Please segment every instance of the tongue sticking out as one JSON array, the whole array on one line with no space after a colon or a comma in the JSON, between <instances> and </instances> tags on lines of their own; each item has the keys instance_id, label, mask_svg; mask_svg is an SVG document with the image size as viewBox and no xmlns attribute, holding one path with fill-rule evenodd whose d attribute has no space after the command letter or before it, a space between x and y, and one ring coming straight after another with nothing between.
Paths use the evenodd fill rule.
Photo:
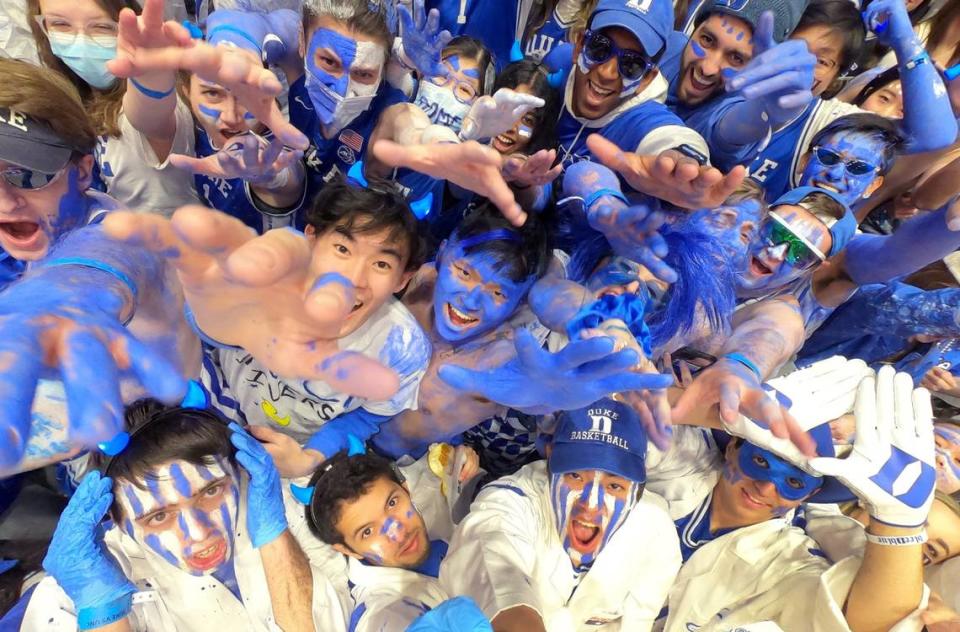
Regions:
<instances>
[{"instance_id":1,"label":"tongue sticking out","mask_svg":"<svg viewBox=\"0 0 960 632\"><path fill-rule=\"evenodd\" d=\"M591 544L594 539L598 534L600 530L598 526L588 526L576 520L571 523L572 533L577 544L584 546Z\"/></svg>"}]
</instances>

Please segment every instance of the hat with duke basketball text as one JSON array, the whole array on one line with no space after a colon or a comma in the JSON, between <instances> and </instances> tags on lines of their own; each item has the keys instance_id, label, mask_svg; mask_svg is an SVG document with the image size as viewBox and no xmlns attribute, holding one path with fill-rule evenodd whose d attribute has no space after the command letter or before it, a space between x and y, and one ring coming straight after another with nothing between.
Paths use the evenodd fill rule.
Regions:
<instances>
[{"instance_id":1,"label":"hat with duke basketball text","mask_svg":"<svg viewBox=\"0 0 960 632\"><path fill-rule=\"evenodd\" d=\"M559 474L582 470L602 470L642 484L646 481L645 459L648 442L646 433L635 411L624 403L608 398L604 398L587 407L559 413L548 463L551 474Z\"/></svg>"}]
</instances>

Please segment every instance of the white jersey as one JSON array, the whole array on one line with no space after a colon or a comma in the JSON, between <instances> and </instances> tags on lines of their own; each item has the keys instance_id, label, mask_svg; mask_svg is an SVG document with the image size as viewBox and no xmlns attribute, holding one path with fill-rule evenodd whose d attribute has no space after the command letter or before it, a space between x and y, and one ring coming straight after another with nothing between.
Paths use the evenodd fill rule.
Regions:
<instances>
[{"instance_id":1,"label":"white jersey","mask_svg":"<svg viewBox=\"0 0 960 632\"><path fill-rule=\"evenodd\" d=\"M240 349L214 349L212 358L205 359L202 380L216 406L228 416L251 425L266 425L305 443L323 424L360 407L372 414L391 417L407 409L416 409L420 382L431 357L430 342L410 312L398 301L392 297L355 332L338 340L340 350L357 352L378 360L398 373L401 386L394 396L385 401L371 401L337 392L323 381L287 379L270 372L247 352Z\"/></svg>"},{"instance_id":2,"label":"white jersey","mask_svg":"<svg viewBox=\"0 0 960 632\"><path fill-rule=\"evenodd\" d=\"M121 112L119 119L120 137L102 136L98 138L95 155L100 177L106 185L108 193L131 210L149 212L169 216L180 206L199 203L194 186L194 176L189 172L175 167L169 163L169 156L161 162L145 136L130 123L125 114ZM175 112L176 127L171 147L170 154L194 155L194 121L189 107L179 99Z\"/></svg>"},{"instance_id":3,"label":"white jersey","mask_svg":"<svg viewBox=\"0 0 960 632\"><path fill-rule=\"evenodd\" d=\"M233 564L242 601L213 576L193 576L146 551L135 541L115 527L107 531L104 540L108 550L128 578L138 587L133 596L133 608L128 618L135 632L206 632L210 630L272 632L280 631L274 616L269 590L259 551L254 548L246 531L246 503L241 501L234 540ZM52 577L47 576L38 584L27 607L21 628L22 632L74 631L78 629L74 605ZM339 596L328 576L336 566L326 551L305 549L311 568L313 583L313 619L316 630L339 632L346 630L346 616ZM241 482L241 499L246 497L246 477Z\"/></svg>"},{"instance_id":4,"label":"white jersey","mask_svg":"<svg viewBox=\"0 0 960 632\"><path fill-rule=\"evenodd\" d=\"M540 613L549 632L583 631L630 632L649 630L661 609L681 561L675 528L666 511L665 501L652 492L646 492L585 573L577 574L557 532L549 491L549 477L544 460L526 465L515 474L489 483L480 493L469 512L456 529L440 573L440 582L449 595L470 595L489 619L511 606L526 605Z\"/></svg>"}]
</instances>

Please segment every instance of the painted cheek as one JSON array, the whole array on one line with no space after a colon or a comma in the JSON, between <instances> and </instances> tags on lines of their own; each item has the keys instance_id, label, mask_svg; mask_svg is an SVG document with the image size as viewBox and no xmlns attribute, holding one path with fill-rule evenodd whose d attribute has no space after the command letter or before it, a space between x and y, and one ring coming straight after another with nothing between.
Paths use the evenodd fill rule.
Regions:
<instances>
[{"instance_id":1,"label":"painted cheek","mask_svg":"<svg viewBox=\"0 0 960 632\"><path fill-rule=\"evenodd\" d=\"M222 114L221 110L209 107L203 104L198 104L197 107L202 119L204 119L208 124L213 125L217 124Z\"/></svg>"},{"instance_id":2,"label":"painted cheek","mask_svg":"<svg viewBox=\"0 0 960 632\"><path fill-rule=\"evenodd\" d=\"M405 532L403 524L391 517L388 517L384 522L380 530L380 534L386 537L387 540L395 543L401 540Z\"/></svg>"},{"instance_id":3,"label":"painted cheek","mask_svg":"<svg viewBox=\"0 0 960 632\"><path fill-rule=\"evenodd\" d=\"M695 41L691 40L690 45L691 50L696 57L703 59L706 55L706 51Z\"/></svg>"}]
</instances>

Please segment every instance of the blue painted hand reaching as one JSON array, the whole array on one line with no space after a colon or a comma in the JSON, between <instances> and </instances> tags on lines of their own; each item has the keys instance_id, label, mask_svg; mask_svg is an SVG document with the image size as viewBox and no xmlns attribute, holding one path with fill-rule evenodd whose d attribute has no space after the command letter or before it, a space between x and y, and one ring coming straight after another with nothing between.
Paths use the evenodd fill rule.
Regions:
<instances>
[{"instance_id":1,"label":"blue painted hand reaching","mask_svg":"<svg viewBox=\"0 0 960 632\"><path fill-rule=\"evenodd\" d=\"M773 33L774 25L774 14L768 11L761 16L755 34L754 57L744 68L728 79L726 85L727 91L739 91L748 100L763 99L766 104L765 109L769 119L768 124L775 126L787 120L808 104L813 99L814 71L817 59L809 50L805 40L787 40L779 44L775 42Z\"/></svg>"},{"instance_id":2,"label":"blue painted hand reaching","mask_svg":"<svg viewBox=\"0 0 960 632\"><path fill-rule=\"evenodd\" d=\"M490 622L472 599L464 596L459 596L445 601L436 607L423 614L407 627L406 632L493 632Z\"/></svg>"},{"instance_id":3,"label":"blue painted hand reaching","mask_svg":"<svg viewBox=\"0 0 960 632\"><path fill-rule=\"evenodd\" d=\"M609 337L600 337L573 341L556 353L545 350L530 332L520 329L516 331L515 345L517 356L499 367L484 372L452 365L440 366L439 375L442 380L461 391L482 396L499 404L532 414L544 414L560 410L571 410L583 407L613 393L651 389L664 389L672 385L672 377L667 375L631 372L641 359L638 353L631 349L615 350L615 342Z\"/></svg>"},{"instance_id":4,"label":"blue painted hand reaching","mask_svg":"<svg viewBox=\"0 0 960 632\"><path fill-rule=\"evenodd\" d=\"M405 4L396 8L400 19L401 29L402 53L408 62L424 77L446 77L450 72L441 60L442 50L453 37L447 30L439 30L439 11L435 8L426 13L424 7L424 0L414 0L413 15Z\"/></svg>"},{"instance_id":5,"label":"blue painted hand reaching","mask_svg":"<svg viewBox=\"0 0 960 632\"><path fill-rule=\"evenodd\" d=\"M81 620L86 616L84 610L99 609L121 602L113 609L122 615L130 611L129 596L137 589L123 574L116 562L104 548L100 523L113 502L112 481L109 477L102 477L98 471L92 471L84 477L60 518L43 563L43 568L54 578L74 604Z\"/></svg>"},{"instance_id":6,"label":"blue painted hand reaching","mask_svg":"<svg viewBox=\"0 0 960 632\"><path fill-rule=\"evenodd\" d=\"M864 12L863 19L866 27L875 33L877 40L882 44L900 50L904 45L916 43L917 47L921 46L916 36L906 7L906 3L901 0L873 0Z\"/></svg>"},{"instance_id":7,"label":"blue painted hand reaching","mask_svg":"<svg viewBox=\"0 0 960 632\"><path fill-rule=\"evenodd\" d=\"M273 541L283 533L288 527L284 509L280 476L271 456L263 446L236 423L231 423L229 427L232 432L231 441L235 448L237 462L250 474L247 489L247 525L254 548L259 548Z\"/></svg>"}]
</instances>

